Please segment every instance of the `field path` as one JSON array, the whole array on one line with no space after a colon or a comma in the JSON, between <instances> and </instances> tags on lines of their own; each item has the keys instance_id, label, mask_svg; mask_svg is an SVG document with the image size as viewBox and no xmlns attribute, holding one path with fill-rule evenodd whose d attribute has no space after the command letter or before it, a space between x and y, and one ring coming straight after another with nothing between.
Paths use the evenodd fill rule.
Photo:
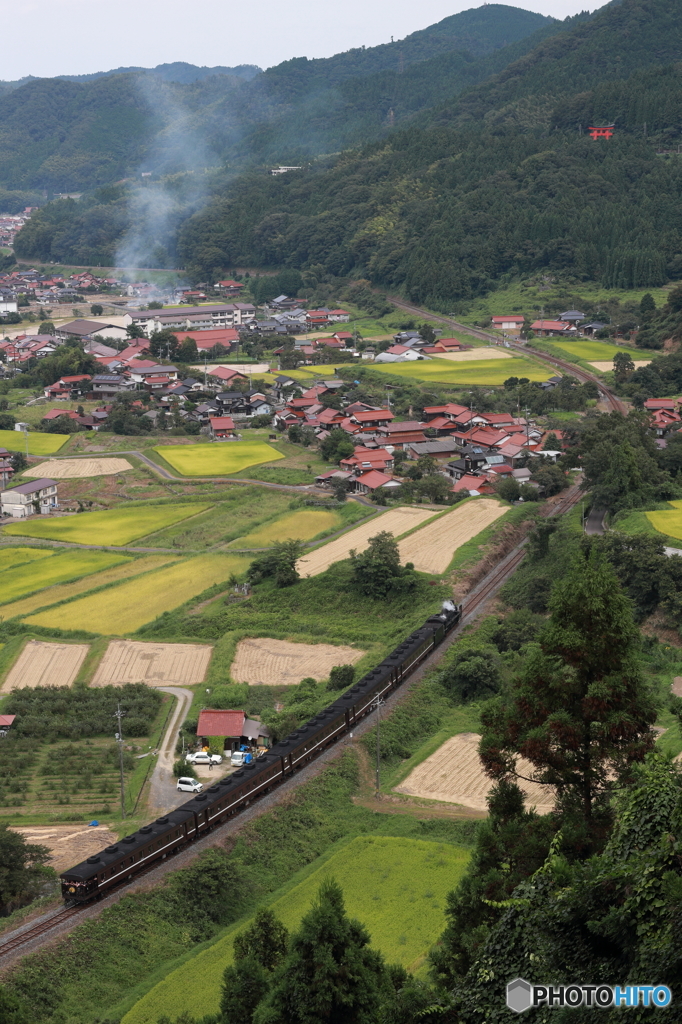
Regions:
<instances>
[{"instance_id":1,"label":"field path","mask_svg":"<svg viewBox=\"0 0 682 1024\"><path fill-rule=\"evenodd\" d=\"M187 793L178 792L172 770L175 757L175 749L179 728L186 717L192 702L193 694L191 690L179 687L168 686L158 688L178 699L157 754L156 764L152 773L147 801L150 815L170 810L179 806L190 798Z\"/></svg>"}]
</instances>

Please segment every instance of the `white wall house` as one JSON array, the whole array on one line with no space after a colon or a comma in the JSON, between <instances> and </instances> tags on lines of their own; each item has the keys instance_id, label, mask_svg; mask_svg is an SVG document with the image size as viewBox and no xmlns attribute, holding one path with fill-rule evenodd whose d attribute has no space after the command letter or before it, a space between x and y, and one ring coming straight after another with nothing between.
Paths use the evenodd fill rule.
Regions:
<instances>
[{"instance_id":1,"label":"white wall house","mask_svg":"<svg viewBox=\"0 0 682 1024\"><path fill-rule=\"evenodd\" d=\"M38 502L40 513L46 514L56 509L58 503L57 484L55 480L47 478L42 478L31 482L19 485L13 488L0 493L0 506L3 515L15 518L23 518L36 514L36 508L33 502Z\"/></svg>"}]
</instances>

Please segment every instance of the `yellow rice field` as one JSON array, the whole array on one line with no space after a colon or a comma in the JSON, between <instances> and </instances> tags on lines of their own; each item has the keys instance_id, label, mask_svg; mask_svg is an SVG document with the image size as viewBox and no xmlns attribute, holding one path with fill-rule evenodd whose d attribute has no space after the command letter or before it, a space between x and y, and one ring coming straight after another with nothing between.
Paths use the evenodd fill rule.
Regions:
<instances>
[{"instance_id":1,"label":"yellow rice field","mask_svg":"<svg viewBox=\"0 0 682 1024\"><path fill-rule=\"evenodd\" d=\"M7 569L0 573L0 602L8 603L18 598L53 585L93 574L126 561L126 557L115 553L90 550L70 550L52 557Z\"/></svg>"},{"instance_id":2,"label":"yellow rice field","mask_svg":"<svg viewBox=\"0 0 682 1024\"><path fill-rule=\"evenodd\" d=\"M160 568L176 560L173 556L152 555L127 562L74 582L50 587L31 596L0 607L0 621L19 616L24 616L114 582L118 582L154 569Z\"/></svg>"},{"instance_id":3,"label":"yellow rice field","mask_svg":"<svg viewBox=\"0 0 682 1024\"><path fill-rule=\"evenodd\" d=\"M342 519L337 513L323 510L304 509L291 512L273 521L255 529L251 532L230 542L226 547L245 549L266 547L277 542L291 539L310 540L321 533L342 525Z\"/></svg>"},{"instance_id":4,"label":"yellow rice field","mask_svg":"<svg viewBox=\"0 0 682 1024\"><path fill-rule=\"evenodd\" d=\"M140 506L76 514L71 516L36 520L32 519L5 527L5 534L27 536L83 544L121 546L161 530L200 513L211 507L209 503L176 504Z\"/></svg>"},{"instance_id":5,"label":"yellow rice field","mask_svg":"<svg viewBox=\"0 0 682 1024\"><path fill-rule=\"evenodd\" d=\"M27 623L52 628L81 629L106 635L117 635L131 633L163 613L172 610L213 585L227 580L232 573L241 574L252 560L244 556L212 554L188 559L138 578L132 579L88 597L84 597L25 619Z\"/></svg>"},{"instance_id":6,"label":"yellow rice field","mask_svg":"<svg viewBox=\"0 0 682 1024\"><path fill-rule=\"evenodd\" d=\"M0 550L0 572L15 565L24 564L54 555L53 550L45 548L18 547L10 547Z\"/></svg>"}]
</instances>

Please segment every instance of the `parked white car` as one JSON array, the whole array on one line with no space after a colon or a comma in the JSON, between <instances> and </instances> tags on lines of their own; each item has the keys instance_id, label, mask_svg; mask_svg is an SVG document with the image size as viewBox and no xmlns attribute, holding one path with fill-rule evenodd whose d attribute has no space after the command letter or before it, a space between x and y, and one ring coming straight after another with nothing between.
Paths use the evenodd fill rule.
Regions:
<instances>
[{"instance_id":1,"label":"parked white car","mask_svg":"<svg viewBox=\"0 0 682 1024\"><path fill-rule=\"evenodd\" d=\"M234 751L231 755L230 762L233 767L241 767L246 764L252 763L253 759L253 755L249 752L239 751Z\"/></svg>"},{"instance_id":2,"label":"parked white car","mask_svg":"<svg viewBox=\"0 0 682 1024\"><path fill-rule=\"evenodd\" d=\"M177 790L179 791L193 793L201 793L203 789L202 783L195 779L188 777L179 777L177 784Z\"/></svg>"},{"instance_id":3,"label":"parked white car","mask_svg":"<svg viewBox=\"0 0 682 1024\"><path fill-rule=\"evenodd\" d=\"M195 753L186 754L186 761L191 764L204 764L202 765L218 764L222 764L222 756L215 754L210 754L204 751L200 751Z\"/></svg>"}]
</instances>

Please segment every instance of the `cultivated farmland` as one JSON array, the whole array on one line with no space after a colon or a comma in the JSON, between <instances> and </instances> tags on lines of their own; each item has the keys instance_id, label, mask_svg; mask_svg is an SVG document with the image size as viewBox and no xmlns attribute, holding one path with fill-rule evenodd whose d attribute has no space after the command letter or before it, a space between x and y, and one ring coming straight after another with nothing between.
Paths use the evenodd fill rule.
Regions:
<instances>
[{"instance_id":1,"label":"cultivated farmland","mask_svg":"<svg viewBox=\"0 0 682 1024\"><path fill-rule=\"evenodd\" d=\"M646 512L646 517L654 528L658 532L674 538L682 540L682 502L669 502L674 506L681 506L668 510L654 511Z\"/></svg>"},{"instance_id":2,"label":"cultivated farmland","mask_svg":"<svg viewBox=\"0 0 682 1024\"><path fill-rule=\"evenodd\" d=\"M613 370L613 361L591 361L589 364L600 372L608 372ZM632 360L636 370L637 369L650 364L651 360L647 359L648 360Z\"/></svg>"},{"instance_id":3,"label":"cultivated farmland","mask_svg":"<svg viewBox=\"0 0 682 1024\"><path fill-rule=\"evenodd\" d=\"M246 682L252 685L295 685L308 676L318 680L327 678L333 666L356 663L366 652L347 646L337 646L325 644L310 644L296 643L270 638L247 638L238 643L235 656L230 669L230 675L235 682Z\"/></svg>"},{"instance_id":4,"label":"cultivated farmland","mask_svg":"<svg viewBox=\"0 0 682 1024\"><path fill-rule=\"evenodd\" d=\"M293 511L242 536L231 542L228 547L248 549L264 548L277 542L292 539L307 541L323 532L344 525L341 516L331 511L307 509Z\"/></svg>"},{"instance_id":5,"label":"cultivated farmland","mask_svg":"<svg viewBox=\"0 0 682 1024\"><path fill-rule=\"evenodd\" d=\"M124 458L76 458L53 460L40 464L24 471L24 475L33 478L45 477L59 479L112 475L133 469L132 465Z\"/></svg>"},{"instance_id":6,"label":"cultivated farmland","mask_svg":"<svg viewBox=\"0 0 682 1024\"><path fill-rule=\"evenodd\" d=\"M232 573L241 574L247 567L251 559L236 555L207 555L185 560L170 566L106 589L91 596L82 598L27 618L26 623L52 628L69 629L82 628L105 635L130 633L167 611L172 610L213 585L226 581Z\"/></svg>"},{"instance_id":7,"label":"cultivated farmland","mask_svg":"<svg viewBox=\"0 0 682 1024\"><path fill-rule=\"evenodd\" d=\"M297 563L298 572L303 576L315 576L323 572L333 563L349 557L350 552L353 548L359 553L368 547L369 539L384 531L390 532L397 537L430 519L434 516L434 511L404 506L390 511L379 516L336 539L328 544L302 556Z\"/></svg>"},{"instance_id":8,"label":"cultivated farmland","mask_svg":"<svg viewBox=\"0 0 682 1024\"><path fill-rule=\"evenodd\" d=\"M51 433L28 432L28 454L37 456L54 454L61 449L71 436ZM23 432L12 430L0 430L0 446L13 451L26 452L26 439Z\"/></svg>"},{"instance_id":9,"label":"cultivated farmland","mask_svg":"<svg viewBox=\"0 0 682 1024\"><path fill-rule=\"evenodd\" d=\"M481 385L501 385L509 376L525 377L532 381L542 381L547 379L550 371L525 358L515 356L507 360L492 359L488 360L482 359L461 364L440 358L402 363L372 364L371 369L378 372L420 381L443 383Z\"/></svg>"},{"instance_id":10,"label":"cultivated farmland","mask_svg":"<svg viewBox=\"0 0 682 1024\"><path fill-rule=\"evenodd\" d=\"M115 553L90 550L72 550L23 565L7 569L0 573L0 601L8 603L18 598L52 585L92 574L127 561L126 557Z\"/></svg>"},{"instance_id":11,"label":"cultivated farmland","mask_svg":"<svg viewBox=\"0 0 682 1024\"><path fill-rule=\"evenodd\" d=\"M15 565L23 564L53 555L53 551L48 549L38 548L18 547L8 547L0 550L0 572Z\"/></svg>"},{"instance_id":12,"label":"cultivated farmland","mask_svg":"<svg viewBox=\"0 0 682 1024\"><path fill-rule=\"evenodd\" d=\"M482 499L472 502L467 502L417 530L398 544L402 563L412 562L417 570L425 573L438 574L445 572L456 550L504 514L508 509L495 500Z\"/></svg>"},{"instance_id":13,"label":"cultivated farmland","mask_svg":"<svg viewBox=\"0 0 682 1024\"><path fill-rule=\"evenodd\" d=\"M36 611L72 598L112 583L121 581L161 567L177 560L171 556L152 555L134 560L126 559L118 559L124 563L74 582L50 587L30 596L0 607L0 620L28 615Z\"/></svg>"},{"instance_id":14,"label":"cultivated farmland","mask_svg":"<svg viewBox=\"0 0 682 1024\"><path fill-rule=\"evenodd\" d=\"M185 476L222 476L234 474L249 467L282 459L284 455L271 445L261 441L236 441L234 442L218 442L210 444L179 446L164 445L153 448L175 471Z\"/></svg>"},{"instance_id":15,"label":"cultivated farmland","mask_svg":"<svg viewBox=\"0 0 682 1024\"><path fill-rule=\"evenodd\" d=\"M52 519L28 520L24 523L14 523L5 528L5 533L76 543L99 545L122 546L196 515L210 508L210 504L189 503L185 504L152 505L76 514L71 516Z\"/></svg>"},{"instance_id":16,"label":"cultivated farmland","mask_svg":"<svg viewBox=\"0 0 682 1024\"><path fill-rule=\"evenodd\" d=\"M29 844L38 844L47 846L51 854L48 864L58 872L65 870L93 855L100 853L104 847L117 841L117 835L104 826L61 825L15 827L10 826L11 830L20 833Z\"/></svg>"},{"instance_id":17,"label":"cultivated farmland","mask_svg":"<svg viewBox=\"0 0 682 1024\"><path fill-rule=\"evenodd\" d=\"M0 691L5 694L16 688L46 686L71 686L90 648L87 644L64 644L34 640L29 640L8 674Z\"/></svg>"},{"instance_id":18,"label":"cultivated farmland","mask_svg":"<svg viewBox=\"0 0 682 1024\"><path fill-rule=\"evenodd\" d=\"M445 741L439 749L411 771L407 778L399 785L395 787L396 791L418 797L455 803L481 811L487 811L486 797L493 784L492 780L484 773L478 753L480 737L477 733L460 733ZM536 806L541 813L547 813L555 806L552 788L519 780L519 784L526 796L526 806ZM520 758L518 764L521 774L528 776L533 772L532 764Z\"/></svg>"},{"instance_id":19,"label":"cultivated farmland","mask_svg":"<svg viewBox=\"0 0 682 1024\"><path fill-rule=\"evenodd\" d=\"M454 362L479 362L498 359L506 359L515 358L512 354L501 347L495 347L491 346L486 348L478 348L457 352L443 353L438 356L439 359L444 359Z\"/></svg>"},{"instance_id":20,"label":"cultivated farmland","mask_svg":"<svg viewBox=\"0 0 682 1024\"><path fill-rule=\"evenodd\" d=\"M448 891L456 887L466 868L469 851L447 844L406 838L361 836L344 845L297 885L269 906L290 930L295 930L311 906L324 879L333 876L343 888L348 916L359 919L369 929L372 947L381 951L389 963L397 963L416 970L446 924L444 910ZM244 922L233 927L212 945L178 968L142 998L123 1019L122 1024L153 1024L164 1014L176 1015L185 1011L200 1015L215 1013L219 1008L222 973L231 960L233 937L250 923Z\"/></svg>"},{"instance_id":21,"label":"cultivated farmland","mask_svg":"<svg viewBox=\"0 0 682 1024\"><path fill-rule=\"evenodd\" d=\"M549 343L552 348L588 361L595 360L609 361L612 369L612 360L617 353L624 352L632 356L636 354L634 350L594 340L558 341L553 340Z\"/></svg>"},{"instance_id":22,"label":"cultivated farmland","mask_svg":"<svg viewBox=\"0 0 682 1024\"><path fill-rule=\"evenodd\" d=\"M138 642L126 640L111 640L92 680L92 686L123 685L127 683L144 682L151 686L174 685L193 685L204 681L213 649L212 645L192 644L169 644Z\"/></svg>"}]
</instances>

